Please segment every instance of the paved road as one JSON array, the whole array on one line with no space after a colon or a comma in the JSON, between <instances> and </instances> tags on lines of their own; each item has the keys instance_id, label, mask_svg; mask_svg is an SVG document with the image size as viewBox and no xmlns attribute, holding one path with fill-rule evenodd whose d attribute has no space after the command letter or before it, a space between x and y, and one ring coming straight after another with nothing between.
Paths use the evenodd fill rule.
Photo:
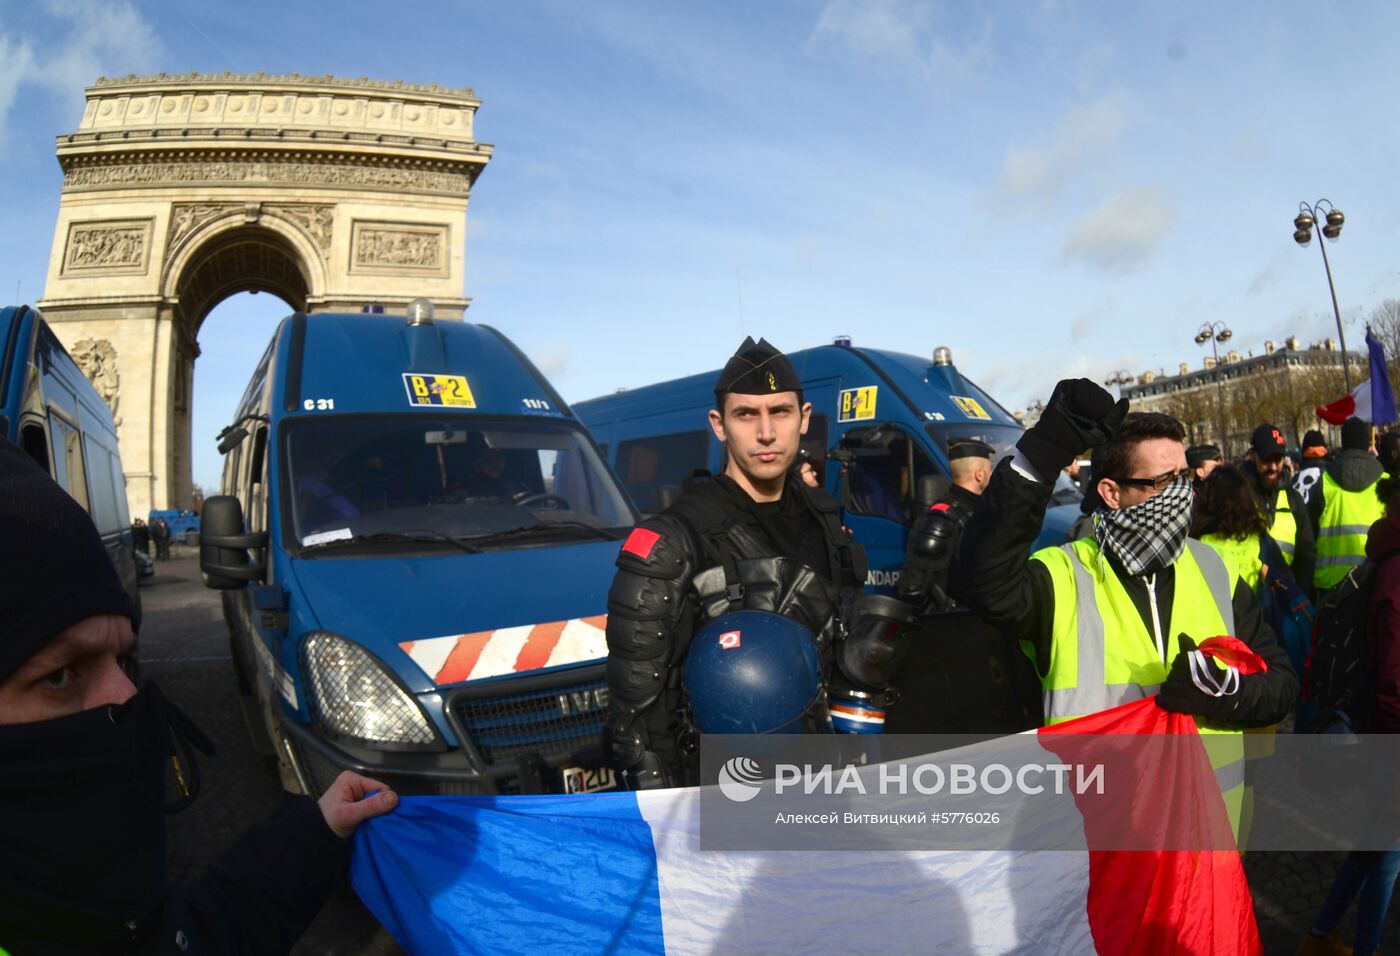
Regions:
<instances>
[{"instance_id":1,"label":"paved road","mask_svg":"<svg viewBox=\"0 0 1400 956\"><path fill-rule=\"evenodd\" d=\"M245 829L263 818L283 799L272 757L261 757L254 751L242 716L218 594L202 586L193 550L175 547L175 560L157 563L157 575L142 586L144 621L140 634L140 658L143 677L159 681L163 689L191 715L217 745L217 757L201 761L204 774L201 794L190 810L171 818L172 874L175 880L193 878ZM334 897L293 952L298 956L387 956L403 952L358 901L347 885Z\"/></svg>"},{"instance_id":2,"label":"paved road","mask_svg":"<svg viewBox=\"0 0 1400 956\"><path fill-rule=\"evenodd\" d=\"M157 564L157 575L142 588L145 612L140 654L143 674L159 681L173 699L180 703L217 743L218 757L205 761L204 791L191 809L172 819L173 871L176 880L196 874L248 826L262 818L282 799L271 757L260 757L252 748L239 705L218 594L202 587L192 551L176 546L174 560ZM1291 956L1324 898L1343 855L1323 853L1249 853L1245 863L1268 956ZM354 954L385 956L403 952L346 888L330 903L294 952L299 956ZM1380 949L1400 953L1400 925L1393 913ZM1344 928L1349 937L1351 921Z\"/></svg>"}]
</instances>

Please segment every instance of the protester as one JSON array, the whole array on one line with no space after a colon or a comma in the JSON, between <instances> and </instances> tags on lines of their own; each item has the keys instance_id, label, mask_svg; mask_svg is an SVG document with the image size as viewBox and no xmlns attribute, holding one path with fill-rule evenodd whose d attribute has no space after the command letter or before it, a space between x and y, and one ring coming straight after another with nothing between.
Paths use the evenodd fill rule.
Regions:
<instances>
[{"instance_id":1,"label":"protester","mask_svg":"<svg viewBox=\"0 0 1400 956\"><path fill-rule=\"evenodd\" d=\"M137 691L123 665L132 652L139 620L91 520L79 505L16 446L0 438L0 541L25 542L0 556L0 948L12 955L94 953L286 953L348 872L348 839L361 821L393 809L398 798L373 780L346 771L319 800L292 798L264 824L250 830L194 884L167 886L163 816L185 809L199 792L200 776L194 749L212 753L212 744L149 680Z\"/></svg>"},{"instance_id":2,"label":"protester","mask_svg":"<svg viewBox=\"0 0 1400 956\"><path fill-rule=\"evenodd\" d=\"M1375 493L1375 485L1385 472L1381 464L1371 453L1371 425L1353 416L1342 425L1342 449L1326 467L1307 504L1308 510L1317 533L1317 561L1314 576L1314 592L1319 600L1324 592L1342 580L1350 569L1361 564L1365 554L1365 530L1381 517L1383 508Z\"/></svg>"},{"instance_id":3,"label":"protester","mask_svg":"<svg viewBox=\"0 0 1400 956\"><path fill-rule=\"evenodd\" d=\"M1209 476L1214 469L1223 463L1223 454L1218 446L1209 443L1191 446L1185 450L1187 465L1193 471L1193 483L1197 486Z\"/></svg>"},{"instance_id":4,"label":"protester","mask_svg":"<svg viewBox=\"0 0 1400 956\"><path fill-rule=\"evenodd\" d=\"M1096 383L1082 379L1060 381L1037 424L1020 437L1015 455L1000 463L965 533L952 584L953 594L994 625L1011 630L1033 656L1042 680L1046 723L1055 724L1155 694L1163 709L1195 715L1203 729L1218 734L1275 723L1287 714L1298 694L1298 680L1284 650L1263 621L1253 591L1235 579L1219 555L1207 545L1188 539L1193 499L1180 422L1159 413L1127 415L1127 400L1117 402ZM1054 485L1049 481L1084 446L1093 447L1093 471L1100 504L1095 516L1095 536L1030 554ZM1252 674L1228 673L1196 649L1198 641L1225 634L1245 642L1268 667ZM1238 821L1243 783L1225 789L1227 806ZM1220 750L1244 755L1241 736L1222 737ZM1206 669L1216 690L1209 691L1191 672ZM1101 661L1091 672L1080 660Z\"/></svg>"},{"instance_id":5,"label":"protester","mask_svg":"<svg viewBox=\"0 0 1400 956\"><path fill-rule=\"evenodd\" d=\"M1305 503L1310 502L1313 488L1320 479L1328 456L1328 448L1324 437L1320 431L1310 430L1304 434L1301 449L1301 467L1294 481L1294 487L1303 497Z\"/></svg>"},{"instance_id":6,"label":"protester","mask_svg":"<svg viewBox=\"0 0 1400 956\"><path fill-rule=\"evenodd\" d=\"M1391 431L1384 434L1378 439L1376 445L1378 459L1388 475L1394 476L1400 473L1400 432Z\"/></svg>"},{"instance_id":7,"label":"protester","mask_svg":"<svg viewBox=\"0 0 1400 956\"><path fill-rule=\"evenodd\" d=\"M1394 560L1400 552L1400 478L1380 479L1376 488L1386 513L1370 527L1366 542L1366 557L1378 564L1371 594L1367 633L1370 705L1361 711L1356 728L1359 732L1377 734L1400 734L1400 560ZM1386 851L1351 851L1345 859L1320 914L1299 949L1300 956L1338 956L1349 951L1362 956L1375 954L1400 867L1400 848ZM1387 800L1397 792L1395 768L1377 768L1372 792ZM1352 950L1348 951L1334 933L1353 902L1358 902Z\"/></svg>"},{"instance_id":8,"label":"protester","mask_svg":"<svg viewBox=\"0 0 1400 956\"><path fill-rule=\"evenodd\" d=\"M1270 424L1262 424L1253 432L1243 471L1255 494L1268 526L1268 533L1277 544L1292 574L1308 591L1312 588L1316 565L1316 547L1312 520L1308 515L1306 503L1300 494L1291 487L1285 476L1286 446L1281 430Z\"/></svg>"}]
</instances>

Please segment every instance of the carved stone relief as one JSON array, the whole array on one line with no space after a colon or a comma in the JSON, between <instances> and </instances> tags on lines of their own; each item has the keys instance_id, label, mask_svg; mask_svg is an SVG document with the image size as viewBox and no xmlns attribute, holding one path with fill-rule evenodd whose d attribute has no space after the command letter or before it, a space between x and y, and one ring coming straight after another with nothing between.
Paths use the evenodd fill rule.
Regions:
<instances>
[{"instance_id":1,"label":"carved stone relief","mask_svg":"<svg viewBox=\"0 0 1400 956\"><path fill-rule=\"evenodd\" d=\"M238 208L237 204L177 204L173 206L167 247L173 249L198 228L211 220Z\"/></svg>"},{"instance_id":2,"label":"carved stone relief","mask_svg":"<svg viewBox=\"0 0 1400 956\"><path fill-rule=\"evenodd\" d=\"M70 228L63 270L86 270L108 272L140 272L145 270L151 225L149 221L136 221L93 223L73 223Z\"/></svg>"},{"instance_id":3,"label":"carved stone relief","mask_svg":"<svg viewBox=\"0 0 1400 956\"><path fill-rule=\"evenodd\" d=\"M447 226L356 222L352 234L352 271L432 273L444 273L446 266Z\"/></svg>"},{"instance_id":4,"label":"carved stone relief","mask_svg":"<svg viewBox=\"0 0 1400 956\"><path fill-rule=\"evenodd\" d=\"M334 215L334 206L300 205L274 205L268 207L269 211L275 213L299 226L323 253L329 252L331 244Z\"/></svg>"},{"instance_id":5,"label":"carved stone relief","mask_svg":"<svg viewBox=\"0 0 1400 956\"><path fill-rule=\"evenodd\" d=\"M76 342L70 350L70 354L80 369L112 411L118 426L122 423L117 413L119 398L119 376L116 351L110 340L86 338Z\"/></svg>"},{"instance_id":6,"label":"carved stone relief","mask_svg":"<svg viewBox=\"0 0 1400 956\"><path fill-rule=\"evenodd\" d=\"M472 177L468 172L450 172L394 166L355 166L321 163L260 161L246 162L162 162L78 167L65 171L64 188L139 186L162 184L206 184L249 183L340 186L447 193L465 196L470 192Z\"/></svg>"}]
</instances>

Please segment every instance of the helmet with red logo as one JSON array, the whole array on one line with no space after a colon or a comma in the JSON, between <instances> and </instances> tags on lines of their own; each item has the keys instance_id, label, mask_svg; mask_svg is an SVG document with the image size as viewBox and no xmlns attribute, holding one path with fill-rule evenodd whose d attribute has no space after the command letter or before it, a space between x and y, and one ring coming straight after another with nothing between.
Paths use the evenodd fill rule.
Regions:
<instances>
[{"instance_id":1,"label":"helmet with red logo","mask_svg":"<svg viewBox=\"0 0 1400 956\"><path fill-rule=\"evenodd\" d=\"M791 619L771 612L744 610L721 615L695 633L684 666L684 682L692 715L700 732L713 734L830 733L831 729L818 652L811 631Z\"/></svg>"}]
</instances>

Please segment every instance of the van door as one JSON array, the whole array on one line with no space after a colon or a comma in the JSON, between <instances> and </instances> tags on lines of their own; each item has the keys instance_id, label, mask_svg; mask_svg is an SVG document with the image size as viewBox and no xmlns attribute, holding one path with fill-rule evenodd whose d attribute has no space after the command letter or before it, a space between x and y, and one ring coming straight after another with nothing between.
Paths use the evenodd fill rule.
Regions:
<instances>
[{"instance_id":1,"label":"van door","mask_svg":"<svg viewBox=\"0 0 1400 956\"><path fill-rule=\"evenodd\" d=\"M867 551L870 571L867 577L867 591L892 594L904 561L905 546L916 508L916 491L923 476L942 474L915 435L892 422L870 427L849 429L839 443L847 459L841 483L841 498L845 508L845 523Z\"/></svg>"}]
</instances>

